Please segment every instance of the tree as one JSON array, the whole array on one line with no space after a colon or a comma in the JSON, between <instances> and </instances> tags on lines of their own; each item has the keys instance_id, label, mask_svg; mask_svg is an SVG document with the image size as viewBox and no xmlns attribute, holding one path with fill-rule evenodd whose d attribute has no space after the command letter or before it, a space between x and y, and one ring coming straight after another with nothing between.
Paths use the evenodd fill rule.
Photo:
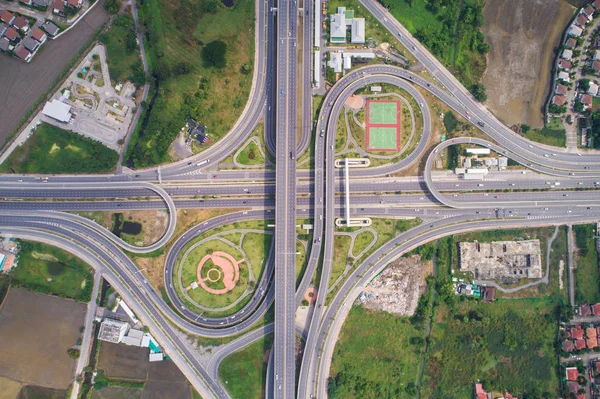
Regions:
<instances>
[{"instance_id":1,"label":"tree","mask_svg":"<svg viewBox=\"0 0 600 399\"><path fill-rule=\"evenodd\" d=\"M521 130L523 134L524 134L528 133L531 129L531 127L530 126L526 124L522 124L521 126Z\"/></svg>"},{"instance_id":2,"label":"tree","mask_svg":"<svg viewBox=\"0 0 600 399\"><path fill-rule=\"evenodd\" d=\"M156 66L155 71L155 75L156 79L160 80L164 80L169 78L171 75L171 68L169 64L164 60L159 60Z\"/></svg>"},{"instance_id":3,"label":"tree","mask_svg":"<svg viewBox=\"0 0 600 399\"><path fill-rule=\"evenodd\" d=\"M192 69L192 64L187 61L179 61L175 66L173 69L173 73L176 75L184 75L190 73Z\"/></svg>"},{"instance_id":4,"label":"tree","mask_svg":"<svg viewBox=\"0 0 600 399\"><path fill-rule=\"evenodd\" d=\"M575 111L580 113L584 111L584 106L582 102L578 100L577 100L574 105L574 109Z\"/></svg>"},{"instance_id":5,"label":"tree","mask_svg":"<svg viewBox=\"0 0 600 399\"><path fill-rule=\"evenodd\" d=\"M586 78L584 78L579 80L578 87L585 91L586 91L589 89L590 85L590 80Z\"/></svg>"},{"instance_id":6,"label":"tree","mask_svg":"<svg viewBox=\"0 0 600 399\"><path fill-rule=\"evenodd\" d=\"M72 359L78 359L80 355L80 351L77 349L71 348L67 350L69 357Z\"/></svg>"},{"instance_id":7,"label":"tree","mask_svg":"<svg viewBox=\"0 0 600 399\"><path fill-rule=\"evenodd\" d=\"M105 0L104 5L105 10L108 12L112 14L116 14L121 8L122 4L121 0Z\"/></svg>"},{"instance_id":8,"label":"tree","mask_svg":"<svg viewBox=\"0 0 600 399\"><path fill-rule=\"evenodd\" d=\"M484 85L481 83L476 83L478 84L474 84L471 88L471 92L475 98L476 99L481 102L483 102L488 99L487 98L487 94L486 94Z\"/></svg>"},{"instance_id":9,"label":"tree","mask_svg":"<svg viewBox=\"0 0 600 399\"><path fill-rule=\"evenodd\" d=\"M218 69L225 67L226 63L225 55L226 53L226 46L225 42L221 41L214 41L209 43L202 49L201 54L203 60L208 67L214 67Z\"/></svg>"},{"instance_id":10,"label":"tree","mask_svg":"<svg viewBox=\"0 0 600 399\"><path fill-rule=\"evenodd\" d=\"M241 68L241 72L244 74L248 74L252 69L251 65L246 63L247 64L243 64Z\"/></svg>"}]
</instances>

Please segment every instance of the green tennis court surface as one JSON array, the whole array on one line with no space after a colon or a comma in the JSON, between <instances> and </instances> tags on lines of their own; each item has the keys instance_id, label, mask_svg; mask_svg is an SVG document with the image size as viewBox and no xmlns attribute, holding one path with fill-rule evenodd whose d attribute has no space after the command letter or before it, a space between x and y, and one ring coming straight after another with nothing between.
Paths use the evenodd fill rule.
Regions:
<instances>
[{"instance_id":1,"label":"green tennis court surface","mask_svg":"<svg viewBox=\"0 0 600 399\"><path fill-rule=\"evenodd\" d=\"M397 124L397 102L389 102L369 101L369 124Z\"/></svg>"},{"instance_id":2,"label":"green tennis court surface","mask_svg":"<svg viewBox=\"0 0 600 399\"><path fill-rule=\"evenodd\" d=\"M368 131L369 137L369 149L377 150L380 149L397 149L397 128L393 127L370 127Z\"/></svg>"}]
</instances>

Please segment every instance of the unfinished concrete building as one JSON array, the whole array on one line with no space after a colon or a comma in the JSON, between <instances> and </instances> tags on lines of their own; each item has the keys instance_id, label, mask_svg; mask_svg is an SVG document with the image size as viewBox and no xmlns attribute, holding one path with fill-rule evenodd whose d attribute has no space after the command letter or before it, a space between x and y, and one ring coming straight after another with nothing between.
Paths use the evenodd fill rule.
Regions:
<instances>
[{"instance_id":1,"label":"unfinished concrete building","mask_svg":"<svg viewBox=\"0 0 600 399\"><path fill-rule=\"evenodd\" d=\"M542 278L540 245L539 240L524 240L522 241L501 241L488 243L472 242L463 242L459 243L459 271L472 271L476 279L489 280L507 278Z\"/></svg>"}]
</instances>

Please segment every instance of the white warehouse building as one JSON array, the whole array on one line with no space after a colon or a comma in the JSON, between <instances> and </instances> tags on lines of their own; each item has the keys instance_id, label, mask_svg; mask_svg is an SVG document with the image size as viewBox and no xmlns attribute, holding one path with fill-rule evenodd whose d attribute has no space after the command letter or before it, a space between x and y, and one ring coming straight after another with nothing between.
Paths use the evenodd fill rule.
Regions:
<instances>
[{"instance_id":1,"label":"white warehouse building","mask_svg":"<svg viewBox=\"0 0 600 399\"><path fill-rule=\"evenodd\" d=\"M49 117L64 123L68 123L71 118L71 106L58 100L54 99L46 103L42 111L43 114Z\"/></svg>"}]
</instances>

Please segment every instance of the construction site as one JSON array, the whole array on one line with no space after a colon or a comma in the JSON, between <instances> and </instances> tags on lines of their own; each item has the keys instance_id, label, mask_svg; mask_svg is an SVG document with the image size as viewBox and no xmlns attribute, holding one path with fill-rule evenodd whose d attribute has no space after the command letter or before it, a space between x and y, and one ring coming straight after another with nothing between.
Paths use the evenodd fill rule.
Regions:
<instances>
[{"instance_id":1,"label":"construction site","mask_svg":"<svg viewBox=\"0 0 600 399\"><path fill-rule=\"evenodd\" d=\"M521 241L501 241L485 243L477 242L463 242L459 243L459 270L462 272L472 272L475 279L493 280L503 278L542 278L540 243L539 240L523 240Z\"/></svg>"}]
</instances>

